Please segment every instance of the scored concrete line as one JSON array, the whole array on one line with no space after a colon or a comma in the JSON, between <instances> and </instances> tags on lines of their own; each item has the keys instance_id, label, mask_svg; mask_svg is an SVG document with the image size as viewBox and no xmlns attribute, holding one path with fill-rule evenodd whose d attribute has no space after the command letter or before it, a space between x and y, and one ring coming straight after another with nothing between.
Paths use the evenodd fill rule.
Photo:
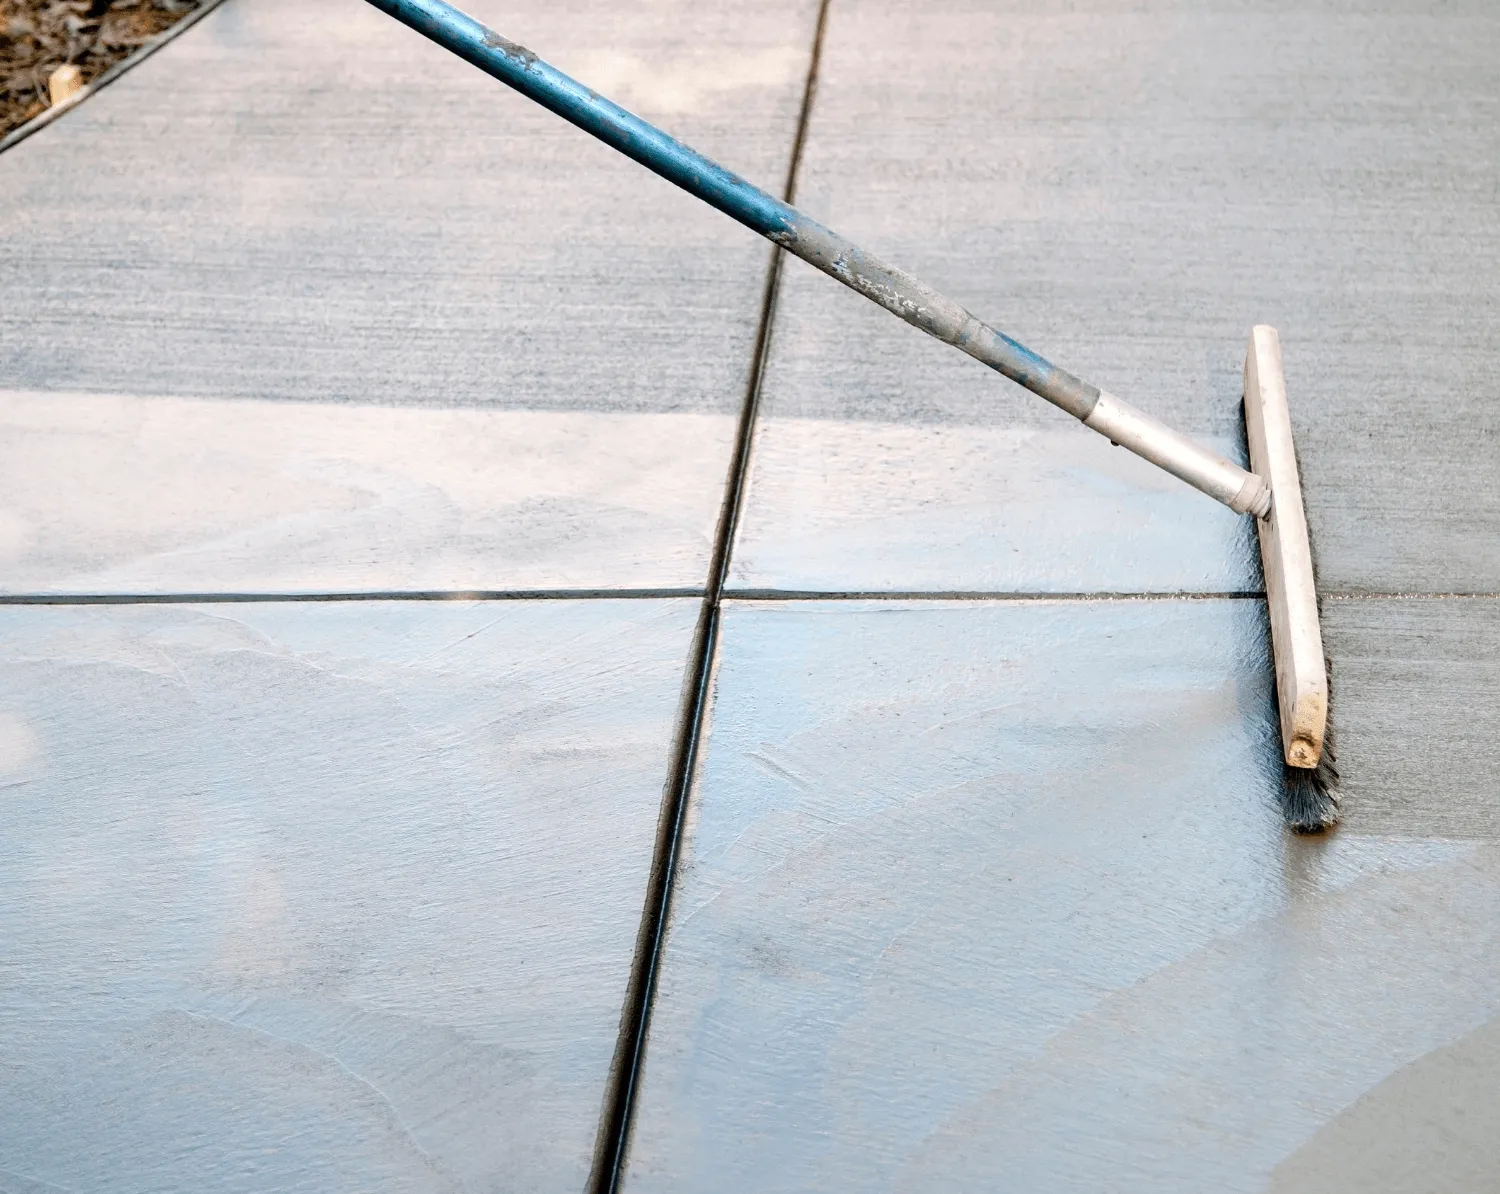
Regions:
<instances>
[{"instance_id":1,"label":"scored concrete line","mask_svg":"<svg viewBox=\"0 0 1500 1194\"><path fill-rule=\"evenodd\" d=\"M1066 591L1062 592L1036 591L939 590L931 589L857 591L853 590L823 591L746 589L729 591L723 595L726 600L753 602L840 601L966 601L970 602L1083 601L1194 601L1215 600L1264 599L1264 594L1256 591L1194 592Z\"/></svg>"},{"instance_id":2,"label":"scored concrete line","mask_svg":"<svg viewBox=\"0 0 1500 1194\"><path fill-rule=\"evenodd\" d=\"M701 587L617 589L413 590L327 592L204 592L129 594L0 594L0 607L18 605L107 605L322 602L403 601L542 601L700 598L705 594Z\"/></svg>"},{"instance_id":3,"label":"scored concrete line","mask_svg":"<svg viewBox=\"0 0 1500 1194\"><path fill-rule=\"evenodd\" d=\"M309 593L230 592L142 594L0 594L0 606L29 606L275 603L298 602L450 601L499 602L510 601L647 600L706 597L704 588L604 589L376 591ZM936 590L889 591L733 590L719 594L722 600L768 603L810 601L950 601L991 602L1264 600L1264 594L1257 591L1188 592L1071 591L1067 592ZM1500 593L1336 593L1320 595L1326 600L1342 602L1372 600L1500 600Z\"/></svg>"},{"instance_id":4,"label":"scored concrete line","mask_svg":"<svg viewBox=\"0 0 1500 1194\"><path fill-rule=\"evenodd\" d=\"M1264 592L1256 590L1232 590L1219 592L1082 590L1066 591L1011 591L923 589L858 591L854 590L814 591L810 590L743 589L724 593L725 600L768 602L803 601L973 601L1172 601L1265 600ZM1366 593L1320 593L1319 599L1334 602L1432 600L1491 600L1500 598L1500 593L1479 592L1405 593L1384 592Z\"/></svg>"},{"instance_id":5,"label":"scored concrete line","mask_svg":"<svg viewBox=\"0 0 1500 1194\"><path fill-rule=\"evenodd\" d=\"M623 1002L617 1050L606 1092L588 1190L593 1194L613 1194L620 1189L630 1145L636 1099L649 1031L687 801L708 709L722 604L749 471L785 256L780 247L773 247L769 259L747 382L742 401L706 585L685 679L676 740L667 776L656 843L631 974ZM798 174L805 147L827 25L830 0L819 0L800 105L781 196L788 205L796 201Z\"/></svg>"}]
</instances>

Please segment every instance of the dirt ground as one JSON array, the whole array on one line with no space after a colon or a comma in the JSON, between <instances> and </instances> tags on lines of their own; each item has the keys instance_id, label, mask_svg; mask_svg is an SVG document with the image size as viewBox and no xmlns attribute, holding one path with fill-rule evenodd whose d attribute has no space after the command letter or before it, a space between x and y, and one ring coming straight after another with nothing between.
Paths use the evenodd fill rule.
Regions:
<instances>
[{"instance_id":1,"label":"dirt ground","mask_svg":"<svg viewBox=\"0 0 1500 1194\"><path fill-rule=\"evenodd\" d=\"M197 8L200 0L0 0L0 137L48 108L48 77L59 66L69 63L79 66L85 82L92 81L117 62Z\"/></svg>"}]
</instances>

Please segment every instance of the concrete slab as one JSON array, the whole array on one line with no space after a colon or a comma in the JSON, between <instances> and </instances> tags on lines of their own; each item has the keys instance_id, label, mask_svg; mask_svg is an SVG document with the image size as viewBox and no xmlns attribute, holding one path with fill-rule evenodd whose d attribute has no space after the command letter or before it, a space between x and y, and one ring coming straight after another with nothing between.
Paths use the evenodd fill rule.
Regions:
<instances>
[{"instance_id":1,"label":"concrete slab","mask_svg":"<svg viewBox=\"0 0 1500 1194\"><path fill-rule=\"evenodd\" d=\"M176 42L0 161L0 391L0 417L49 442L54 472L27 464L27 505L9 512L7 591L268 592L357 589L702 586L729 463L732 422L744 398L770 248L763 241L359 1L231 0ZM625 7L581 0L529 8L476 0L469 9L748 176L779 190L791 151L816 16L817 0L775 0L755 7L670 0ZM206 398L335 404L344 417L269 405L213 412ZM528 412L527 417L453 415L456 407ZM369 407L446 408L426 418ZM148 443L121 445L127 426L140 425ZM52 406L14 393L54 393ZM212 492L202 507L181 497Z\"/></svg>"},{"instance_id":2,"label":"concrete slab","mask_svg":"<svg viewBox=\"0 0 1500 1194\"><path fill-rule=\"evenodd\" d=\"M0 834L0 934L7 944L0 1018L0 1186L25 1190L580 1190L587 1176L658 819L660 792L696 601L277 603L0 609L0 761L6 812Z\"/></svg>"},{"instance_id":3,"label":"concrete slab","mask_svg":"<svg viewBox=\"0 0 1500 1194\"><path fill-rule=\"evenodd\" d=\"M0 231L0 385L4 388L586 410L736 410L743 395L768 250L761 240L358 0L234 0L74 113L4 156L0 196L11 216ZM475 0L466 9L745 174L779 187L791 148L817 8L810 0L774 0L751 11L731 4L664 0L629 7L582 0L523 7Z\"/></svg>"},{"instance_id":4,"label":"concrete slab","mask_svg":"<svg viewBox=\"0 0 1500 1194\"><path fill-rule=\"evenodd\" d=\"M1470 1092L1494 1087L1493 1049L1452 1050L1500 1016L1500 845L1422 834L1343 832L1309 841L1285 834L1274 797L1278 758L1262 607L1254 600L732 603L726 612L711 728L690 812L628 1174L628 1190L1228 1190L1303 1189L1309 1174L1364 1173L1359 1142L1377 1133L1427 1160L1428 1189L1479 1191L1465 1180L1492 1151L1483 1114L1452 1124L1420 1092L1456 1072Z\"/></svg>"},{"instance_id":5,"label":"concrete slab","mask_svg":"<svg viewBox=\"0 0 1500 1194\"><path fill-rule=\"evenodd\" d=\"M1347 828L1355 833L1500 841L1500 662L1500 600L1476 598L1379 600L1351 598L1323 603L1324 643L1333 660L1334 721L1338 731L1340 770L1343 776Z\"/></svg>"},{"instance_id":6,"label":"concrete slab","mask_svg":"<svg viewBox=\"0 0 1500 1194\"><path fill-rule=\"evenodd\" d=\"M253 400L239 401L0 391L0 592L8 594L183 594L700 588L705 580L735 421L730 415L688 413L418 409Z\"/></svg>"},{"instance_id":7,"label":"concrete slab","mask_svg":"<svg viewBox=\"0 0 1500 1194\"><path fill-rule=\"evenodd\" d=\"M1432 8L1364 0L1255 11L1235 1L1152 0L1123 7L954 0L919 7L882 0L832 8L799 194L809 212L935 285L1049 357L1195 435L1235 440L1245 338L1256 321L1280 328L1311 518L1328 591L1500 592L1500 390L1492 326L1500 299L1492 200L1500 181L1500 12L1483 0ZM1168 491L1117 497L1121 482L1094 474L1080 429L1033 397L795 262L787 270L765 390L765 426L742 537L747 585L811 589L1041 587L1034 573L1057 574L1056 588L1074 588L1080 525L1095 535L1086 553L1112 575L1119 541L1181 536L1179 556L1149 548L1130 564L1132 585L1101 579L1100 588L1214 588L1236 572L1237 539L1210 505ZM1039 531L1025 545L1033 564L1018 575L974 563L1006 548L994 527L1036 521L1068 500L1059 550ZM824 485L801 420L845 420L832 451L870 464L837 492ZM915 467L888 461L891 424L932 447L932 461ZM1058 477L1018 498L997 479L1017 471ZM867 509L889 510L890 539L878 547L862 529ZM1020 452L1004 433L1022 428L1046 431Z\"/></svg>"}]
</instances>

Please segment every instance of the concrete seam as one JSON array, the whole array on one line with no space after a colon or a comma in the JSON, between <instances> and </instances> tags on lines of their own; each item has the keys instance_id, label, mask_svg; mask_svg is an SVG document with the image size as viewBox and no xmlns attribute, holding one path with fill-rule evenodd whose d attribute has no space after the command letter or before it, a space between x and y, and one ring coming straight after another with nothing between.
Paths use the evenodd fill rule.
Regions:
<instances>
[{"instance_id":1,"label":"concrete seam","mask_svg":"<svg viewBox=\"0 0 1500 1194\"><path fill-rule=\"evenodd\" d=\"M720 609L751 458L765 366L768 360L784 253L773 246L766 275L759 321L704 597L686 671L684 692L658 827L656 843L636 947L622 1009L620 1032L602 1107L593 1167L587 1188L593 1194L617 1194L625 1170L639 1084L669 917L683 822L707 713L717 642ZM784 201L792 204L812 109L830 2L820 0L797 122L783 190Z\"/></svg>"}]
</instances>

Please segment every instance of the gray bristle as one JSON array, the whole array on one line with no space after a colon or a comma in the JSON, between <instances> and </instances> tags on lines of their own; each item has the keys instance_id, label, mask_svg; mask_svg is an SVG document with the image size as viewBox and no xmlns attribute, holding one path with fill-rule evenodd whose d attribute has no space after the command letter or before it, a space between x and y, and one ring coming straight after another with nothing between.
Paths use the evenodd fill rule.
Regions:
<instances>
[{"instance_id":1,"label":"gray bristle","mask_svg":"<svg viewBox=\"0 0 1500 1194\"><path fill-rule=\"evenodd\" d=\"M1315 768L1305 769L1283 765L1282 810L1289 828L1300 834L1318 834L1331 828L1339 821L1340 807L1336 791L1341 780L1336 766L1335 737L1332 716L1332 698L1330 685L1329 719L1326 725L1321 759ZM1331 683L1331 664L1329 664L1329 675Z\"/></svg>"},{"instance_id":2,"label":"gray bristle","mask_svg":"<svg viewBox=\"0 0 1500 1194\"><path fill-rule=\"evenodd\" d=\"M1328 685L1328 700L1323 747L1318 765L1310 770L1283 765L1282 806L1286 823L1293 832L1300 834L1319 834L1333 828L1340 820L1340 804L1336 791L1341 781L1336 765L1333 676L1332 660L1325 655L1325 666ZM1315 579L1319 574L1317 544L1309 526L1309 543ZM1304 475L1299 452L1294 442L1293 451L1299 475ZM1318 604L1321 618L1322 606L1321 599Z\"/></svg>"},{"instance_id":3,"label":"gray bristle","mask_svg":"<svg viewBox=\"0 0 1500 1194\"><path fill-rule=\"evenodd\" d=\"M1321 833L1334 826L1339 818L1339 803L1333 789L1337 774L1331 767L1325 768L1326 750L1324 759L1317 768L1307 769L1284 766L1284 780L1282 796L1283 810L1287 824L1295 832L1301 834ZM1331 785L1325 776L1330 773L1335 778Z\"/></svg>"}]
</instances>

